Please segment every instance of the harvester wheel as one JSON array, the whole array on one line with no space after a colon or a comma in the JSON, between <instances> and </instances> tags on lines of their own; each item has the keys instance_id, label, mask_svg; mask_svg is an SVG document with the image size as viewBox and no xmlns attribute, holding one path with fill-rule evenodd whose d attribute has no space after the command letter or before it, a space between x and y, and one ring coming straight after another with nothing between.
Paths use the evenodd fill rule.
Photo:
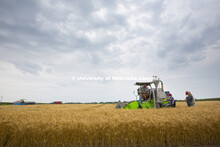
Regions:
<instances>
[{"instance_id":1,"label":"harvester wheel","mask_svg":"<svg viewBox=\"0 0 220 147\"><path fill-rule=\"evenodd\" d=\"M176 101L174 101L173 107L176 107Z\"/></svg>"}]
</instances>

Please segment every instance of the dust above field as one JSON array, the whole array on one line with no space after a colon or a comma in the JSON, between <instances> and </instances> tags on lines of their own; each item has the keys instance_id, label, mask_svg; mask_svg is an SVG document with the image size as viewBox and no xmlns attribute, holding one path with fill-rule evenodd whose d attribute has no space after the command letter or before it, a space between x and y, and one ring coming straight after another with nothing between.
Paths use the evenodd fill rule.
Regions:
<instances>
[{"instance_id":1,"label":"dust above field","mask_svg":"<svg viewBox=\"0 0 220 147\"><path fill-rule=\"evenodd\" d=\"M0 146L29 146L33 145L48 146L60 145L69 146L154 146L199 145L216 145L220 144L220 102L215 101L211 102L197 102L195 107L187 107L186 103L182 102L178 102L176 108L151 109L145 110L135 110L115 109L115 104L74 104L52 105L9 106L0 106Z\"/></svg>"}]
</instances>

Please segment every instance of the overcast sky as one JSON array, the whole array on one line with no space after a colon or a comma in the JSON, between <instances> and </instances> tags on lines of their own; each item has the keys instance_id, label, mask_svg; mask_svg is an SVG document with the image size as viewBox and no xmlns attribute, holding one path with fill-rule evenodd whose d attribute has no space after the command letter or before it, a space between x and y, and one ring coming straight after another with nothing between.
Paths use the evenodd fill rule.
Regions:
<instances>
[{"instance_id":1,"label":"overcast sky","mask_svg":"<svg viewBox=\"0 0 220 147\"><path fill-rule=\"evenodd\" d=\"M111 77L115 76L122 77L138 77L143 76L149 78L156 74L164 82L165 90L170 90L175 99L184 99L186 90L190 90L196 98L201 98L220 97L220 85L220 0L214 0L129 0L125 1L119 0L90 0L76 0L72 1L66 0L61 1L55 0L0 0L0 96L3 96L3 101L14 101L21 98L38 102L51 102L55 100L60 100L64 102L81 102L131 100L136 99L132 92L137 88L134 84L136 80L107 80L103 81L97 80L75 80L73 79L80 76L89 77Z\"/></svg>"}]
</instances>

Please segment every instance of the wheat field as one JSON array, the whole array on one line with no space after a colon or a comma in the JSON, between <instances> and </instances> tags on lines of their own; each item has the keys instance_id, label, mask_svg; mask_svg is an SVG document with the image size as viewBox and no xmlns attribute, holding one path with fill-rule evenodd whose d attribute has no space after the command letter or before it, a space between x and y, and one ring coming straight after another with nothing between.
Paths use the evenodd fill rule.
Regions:
<instances>
[{"instance_id":1,"label":"wheat field","mask_svg":"<svg viewBox=\"0 0 220 147\"><path fill-rule=\"evenodd\" d=\"M185 102L177 102L177 108L150 109L146 110L141 109L137 110L114 109L115 104L75 104L49 105L5 106L0 106L0 146L189 146L212 145L216 146L220 145L220 101L210 101L208 102L196 102L196 107L187 107Z\"/></svg>"}]
</instances>

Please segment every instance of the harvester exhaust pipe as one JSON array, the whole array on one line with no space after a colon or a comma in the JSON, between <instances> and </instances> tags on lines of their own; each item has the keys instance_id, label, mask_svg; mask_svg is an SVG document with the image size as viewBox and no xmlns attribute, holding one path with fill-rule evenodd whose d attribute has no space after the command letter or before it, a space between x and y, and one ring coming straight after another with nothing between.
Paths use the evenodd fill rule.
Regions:
<instances>
[{"instance_id":1,"label":"harvester exhaust pipe","mask_svg":"<svg viewBox=\"0 0 220 147\"><path fill-rule=\"evenodd\" d=\"M157 88L159 84L160 80L156 77L158 76L153 76L153 82L155 86L155 88Z\"/></svg>"},{"instance_id":2,"label":"harvester exhaust pipe","mask_svg":"<svg viewBox=\"0 0 220 147\"><path fill-rule=\"evenodd\" d=\"M155 86L155 90L153 91L154 103L154 108L157 108L157 100L158 86L160 81L159 80L157 77L158 76L153 76L153 82Z\"/></svg>"},{"instance_id":3,"label":"harvester exhaust pipe","mask_svg":"<svg viewBox=\"0 0 220 147\"><path fill-rule=\"evenodd\" d=\"M161 84L161 91L164 92L163 86L163 82L156 76L153 76L153 82L155 86L155 89L153 93L154 95L154 107L156 108L160 107L157 102L158 102L158 87L160 82Z\"/></svg>"}]
</instances>

